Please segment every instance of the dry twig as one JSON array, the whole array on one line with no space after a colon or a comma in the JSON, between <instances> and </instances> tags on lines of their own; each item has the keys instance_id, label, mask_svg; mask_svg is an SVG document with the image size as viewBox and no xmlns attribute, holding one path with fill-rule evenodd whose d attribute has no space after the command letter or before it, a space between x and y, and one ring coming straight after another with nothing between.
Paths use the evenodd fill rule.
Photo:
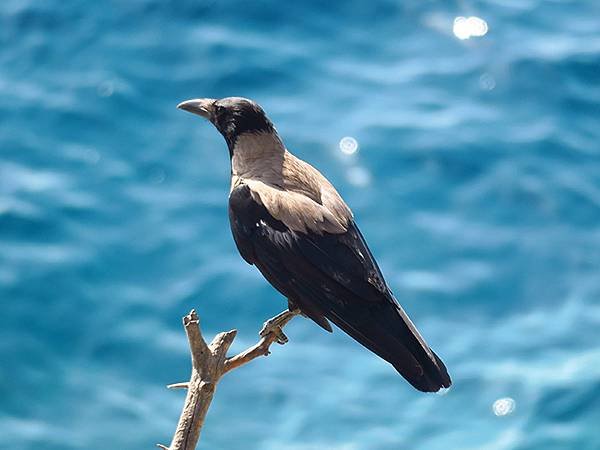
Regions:
<instances>
[{"instance_id":1,"label":"dry twig","mask_svg":"<svg viewBox=\"0 0 600 450\"><path fill-rule=\"evenodd\" d=\"M196 312L193 310L183 318L183 323L189 343L192 359L192 372L189 382L177 383L166 386L171 389L187 389L187 394L177 427L170 446L156 444L162 450L194 450L196 445L218 382L224 374L249 362L258 357L268 355L270 346L275 342L282 344L288 341L281 329L299 312L287 310L267 322L260 333L261 337L258 343L235 356L227 358L226 354L232 344L237 332L233 330L218 334L210 344L206 344L199 327L199 319Z\"/></svg>"}]
</instances>

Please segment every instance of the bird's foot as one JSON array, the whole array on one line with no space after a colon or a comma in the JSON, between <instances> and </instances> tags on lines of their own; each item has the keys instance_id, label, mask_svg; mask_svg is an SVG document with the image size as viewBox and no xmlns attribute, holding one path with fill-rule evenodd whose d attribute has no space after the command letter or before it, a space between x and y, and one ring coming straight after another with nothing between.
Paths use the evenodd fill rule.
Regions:
<instances>
[{"instance_id":1,"label":"bird's foot","mask_svg":"<svg viewBox=\"0 0 600 450\"><path fill-rule=\"evenodd\" d=\"M276 342L281 345L283 345L288 342L288 338L283 331L283 327L294 317L299 314L299 310L287 310L268 320L264 323L262 328L259 333L260 337L263 338L270 334L274 334L276 338Z\"/></svg>"}]
</instances>

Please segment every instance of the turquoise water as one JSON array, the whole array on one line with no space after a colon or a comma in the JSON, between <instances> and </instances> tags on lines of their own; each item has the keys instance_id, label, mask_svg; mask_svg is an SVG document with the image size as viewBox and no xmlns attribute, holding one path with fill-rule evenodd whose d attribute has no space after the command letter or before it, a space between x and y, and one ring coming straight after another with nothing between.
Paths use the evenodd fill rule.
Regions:
<instances>
[{"instance_id":1,"label":"turquoise water","mask_svg":"<svg viewBox=\"0 0 600 450\"><path fill-rule=\"evenodd\" d=\"M458 450L591 450L600 448L600 275L600 2L523 0L497 1L352 1L331 5L325 2L161 1L156 0L116 1L2 0L0 14L0 449L143 449L171 439L184 394L165 390L166 384L185 380L189 372L188 350L179 319L193 307L200 312L206 334L238 327L237 351L253 343L262 321L283 309L285 301L237 254L227 223L228 155L223 140L210 125L174 107L189 97L243 95L263 104L292 152L321 168L347 199L394 292L449 368L455 384L446 395L426 395L415 391L388 366L339 332L329 335L307 320L296 320L287 328L290 344L224 378L210 410L201 449ZM488 22L487 35L460 41L452 31L457 16L477 16ZM339 150L344 136L355 137L360 149L350 156Z\"/></svg>"}]
</instances>

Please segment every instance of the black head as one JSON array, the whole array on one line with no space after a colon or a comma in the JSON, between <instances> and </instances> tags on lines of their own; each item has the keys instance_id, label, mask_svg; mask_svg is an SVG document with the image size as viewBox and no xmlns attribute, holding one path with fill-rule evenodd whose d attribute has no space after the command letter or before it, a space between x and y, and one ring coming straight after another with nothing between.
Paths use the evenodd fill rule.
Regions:
<instances>
[{"instance_id":1,"label":"black head","mask_svg":"<svg viewBox=\"0 0 600 450\"><path fill-rule=\"evenodd\" d=\"M188 111L201 116L209 120L224 137L229 147L231 152L239 135L247 133L273 132L274 128L272 123L267 117L264 111L258 104L251 100L240 97L229 97L217 100L213 99L196 99L183 102L178 105L178 108Z\"/></svg>"}]
</instances>

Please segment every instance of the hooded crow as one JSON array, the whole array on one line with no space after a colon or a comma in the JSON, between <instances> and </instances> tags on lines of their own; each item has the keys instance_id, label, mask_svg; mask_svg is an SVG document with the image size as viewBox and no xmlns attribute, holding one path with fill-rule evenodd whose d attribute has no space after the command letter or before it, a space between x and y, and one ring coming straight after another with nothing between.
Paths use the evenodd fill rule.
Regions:
<instances>
[{"instance_id":1,"label":"hooded crow","mask_svg":"<svg viewBox=\"0 0 600 450\"><path fill-rule=\"evenodd\" d=\"M225 138L231 159L231 188L229 198L229 219L234 240L243 259L256 267L273 286L288 299L290 309L295 308L331 333L331 321L361 344L388 362L419 391L432 392L451 386L451 380L443 363L425 342L392 293L354 220L352 212L332 185L318 170L290 153L262 108L252 100L238 97L219 99L196 99L183 102L177 107L208 119Z\"/></svg>"}]
</instances>

